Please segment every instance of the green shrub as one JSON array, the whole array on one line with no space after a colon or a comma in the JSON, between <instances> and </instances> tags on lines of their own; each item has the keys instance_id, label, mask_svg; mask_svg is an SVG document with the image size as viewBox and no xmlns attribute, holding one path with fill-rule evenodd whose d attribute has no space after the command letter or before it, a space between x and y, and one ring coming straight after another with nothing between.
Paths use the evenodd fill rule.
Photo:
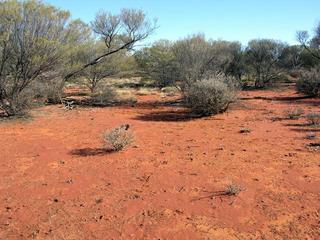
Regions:
<instances>
[{"instance_id":1,"label":"green shrub","mask_svg":"<svg viewBox=\"0 0 320 240\"><path fill-rule=\"evenodd\" d=\"M320 70L316 69L311 69L313 70L302 72L300 77L296 84L296 87L298 92L306 94L306 95L320 97Z\"/></svg>"},{"instance_id":2,"label":"green shrub","mask_svg":"<svg viewBox=\"0 0 320 240\"><path fill-rule=\"evenodd\" d=\"M185 93L185 99L188 107L192 108L192 111L203 116L207 116L217 114L226 111L229 105L235 98L235 87L226 80L219 77L209 79L198 81L194 83L189 86Z\"/></svg>"}]
</instances>

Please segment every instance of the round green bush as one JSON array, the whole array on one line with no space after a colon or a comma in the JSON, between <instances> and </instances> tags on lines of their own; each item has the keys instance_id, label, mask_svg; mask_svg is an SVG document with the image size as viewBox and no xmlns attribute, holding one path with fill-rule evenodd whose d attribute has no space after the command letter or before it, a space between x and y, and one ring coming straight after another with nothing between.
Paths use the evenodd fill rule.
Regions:
<instances>
[{"instance_id":1,"label":"round green bush","mask_svg":"<svg viewBox=\"0 0 320 240\"><path fill-rule=\"evenodd\" d=\"M235 88L230 83L225 80L221 78L212 78L210 79L202 80L194 83L188 88L185 94L186 101L187 105L191 108L193 112L203 116L207 116L217 114L226 111L229 105L235 98Z\"/></svg>"}]
</instances>

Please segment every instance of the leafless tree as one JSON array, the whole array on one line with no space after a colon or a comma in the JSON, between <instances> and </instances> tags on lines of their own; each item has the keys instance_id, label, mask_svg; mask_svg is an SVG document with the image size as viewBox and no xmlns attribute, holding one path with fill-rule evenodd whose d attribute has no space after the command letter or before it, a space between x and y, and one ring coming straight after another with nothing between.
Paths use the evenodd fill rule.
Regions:
<instances>
[{"instance_id":1,"label":"leafless tree","mask_svg":"<svg viewBox=\"0 0 320 240\"><path fill-rule=\"evenodd\" d=\"M279 66L280 60L284 50L286 46L284 43L278 41L267 39L259 39L257 40L252 40L250 41L246 50L246 54L247 62L252 69L254 73L255 77L255 87L264 87L264 86L277 78L282 70Z\"/></svg>"}]
</instances>

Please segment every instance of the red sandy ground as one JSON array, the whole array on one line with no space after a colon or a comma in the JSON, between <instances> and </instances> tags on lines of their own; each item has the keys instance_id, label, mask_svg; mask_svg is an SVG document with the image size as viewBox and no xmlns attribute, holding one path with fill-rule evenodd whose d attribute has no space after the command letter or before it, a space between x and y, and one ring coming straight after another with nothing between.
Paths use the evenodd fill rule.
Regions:
<instances>
[{"instance_id":1,"label":"red sandy ground","mask_svg":"<svg viewBox=\"0 0 320 240\"><path fill-rule=\"evenodd\" d=\"M172 98L162 98L158 95L138 97L138 104L134 107L80 108L70 111L65 110L59 105L42 107L33 111L34 119L29 121L0 122L0 175L0 239L179 239L315 239L320 239L320 152L315 148L307 148L308 144L320 141L304 139L312 131L320 137L320 129L308 126L305 119L295 120L283 120L283 111L289 107L302 107L306 112L319 111L320 100L300 98L293 90L271 91L242 91L242 99L226 113L209 118L191 119L178 106L162 104ZM109 153L102 148L101 136L104 130L129 122L135 134L135 143L123 152ZM238 196L211 196L214 192L224 190L226 185L231 183L239 184L243 189ZM252 133L240 134L240 128L250 128Z\"/></svg>"}]
</instances>

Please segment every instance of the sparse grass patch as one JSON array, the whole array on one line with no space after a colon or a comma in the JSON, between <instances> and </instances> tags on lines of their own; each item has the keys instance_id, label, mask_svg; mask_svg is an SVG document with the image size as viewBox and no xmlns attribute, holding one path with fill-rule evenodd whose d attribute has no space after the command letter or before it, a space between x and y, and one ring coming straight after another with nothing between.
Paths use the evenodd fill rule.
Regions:
<instances>
[{"instance_id":1,"label":"sparse grass patch","mask_svg":"<svg viewBox=\"0 0 320 240\"><path fill-rule=\"evenodd\" d=\"M152 95L155 94L154 89L148 88L140 88L137 92L136 94L140 96Z\"/></svg>"},{"instance_id":2,"label":"sparse grass patch","mask_svg":"<svg viewBox=\"0 0 320 240\"><path fill-rule=\"evenodd\" d=\"M101 86L99 86L92 95L92 103L96 105L107 105L112 103L118 100L118 96L116 92L110 87L105 85Z\"/></svg>"},{"instance_id":3,"label":"sparse grass patch","mask_svg":"<svg viewBox=\"0 0 320 240\"><path fill-rule=\"evenodd\" d=\"M287 119L294 120L298 119L303 116L304 112L305 111L301 108L289 108L285 110L284 109L284 114Z\"/></svg>"},{"instance_id":4,"label":"sparse grass patch","mask_svg":"<svg viewBox=\"0 0 320 240\"><path fill-rule=\"evenodd\" d=\"M132 90L125 89L121 89L120 91L118 88L116 92L118 97L118 102L123 103L121 104L126 104L134 106L138 101L136 96L135 95L132 91Z\"/></svg>"},{"instance_id":5,"label":"sparse grass patch","mask_svg":"<svg viewBox=\"0 0 320 240\"><path fill-rule=\"evenodd\" d=\"M129 129L130 126L127 124L125 124L110 130L106 132L105 133L103 137L104 143L105 141L106 146L110 147L115 151L120 151L127 147L133 142L134 138L133 134Z\"/></svg>"}]
</instances>

